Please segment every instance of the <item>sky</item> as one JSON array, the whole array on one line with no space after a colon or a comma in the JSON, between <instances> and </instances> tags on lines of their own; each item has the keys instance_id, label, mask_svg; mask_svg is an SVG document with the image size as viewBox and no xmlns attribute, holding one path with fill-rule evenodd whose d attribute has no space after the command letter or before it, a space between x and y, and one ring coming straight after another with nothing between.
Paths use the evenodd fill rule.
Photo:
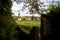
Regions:
<instances>
[{"instance_id":1,"label":"sky","mask_svg":"<svg viewBox=\"0 0 60 40\"><path fill-rule=\"evenodd\" d=\"M23 10L24 3L25 2L23 2L19 4L18 4L15 2L13 2L13 5L11 9L12 9L12 14L13 12L15 16L18 16L18 12L19 12L21 16L32 16L29 11L29 7L27 7L24 9ZM34 15L37 16L37 15L40 16L38 14ZM28 13L28 14L27 15L27 13Z\"/></svg>"},{"instance_id":2,"label":"sky","mask_svg":"<svg viewBox=\"0 0 60 40\"><path fill-rule=\"evenodd\" d=\"M18 11L20 11L20 15L23 16L31 16L30 13L26 14L29 10L28 7L24 9L23 10L24 3L25 2L23 2L19 4L18 4L15 2L11 3L13 4L11 10L12 8L12 12L15 13L13 14L17 16L18 15ZM51 2L52 0L40 0L40 2L45 2L45 6L46 4L50 4L46 2ZM55 1L60 1L60 0L53 0ZM46 8L47 8L47 7L46 6Z\"/></svg>"},{"instance_id":3,"label":"sky","mask_svg":"<svg viewBox=\"0 0 60 40\"><path fill-rule=\"evenodd\" d=\"M12 8L11 8L13 13L15 14L13 15L18 15L19 10L22 17L23 16L25 15L26 17L26 13L29 11L28 8L23 9L24 3L23 1L21 4L16 4L18 3L14 2Z\"/></svg>"}]
</instances>

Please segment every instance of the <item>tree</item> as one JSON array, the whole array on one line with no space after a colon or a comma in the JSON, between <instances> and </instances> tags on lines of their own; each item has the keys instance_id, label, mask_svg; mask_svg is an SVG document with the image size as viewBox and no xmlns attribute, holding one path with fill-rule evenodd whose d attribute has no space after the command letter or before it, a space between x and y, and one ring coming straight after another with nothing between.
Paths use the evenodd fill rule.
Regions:
<instances>
[{"instance_id":1,"label":"tree","mask_svg":"<svg viewBox=\"0 0 60 40\"><path fill-rule=\"evenodd\" d=\"M48 15L55 16L56 16L60 14L60 5L58 4L56 5L51 5L49 8L50 14Z\"/></svg>"},{"instance_id":2,"label":"tree","mask_svg":"<svg viewBox=\"0 0 60 40\"><path fill-rule=\"evenodd\" d=\"M31 4L28 5L28 7L31 6L29 9L30 14L32 14L32 21L34 18L34 13L39 13L39 8L38 1L36 0L29 0L27 1Z\"/></svg>"},{"instance_id":3,"label":"tree","mask_svg":"<svg viewBox=\"0 0 60 40\"><path fill-rule=\"evenodd\" d=\"M32 12L36 11L39 12L39 5L37 0L32 0L30 5L32 6L30 10Z\"/></svg>"},{"instance_id":4,"label":"tree","mask_svg":"<svg viewBox=\"0 0 60 40\"><path fill-rule=\"evenodd\" d=\"M12 33L11 32L13 31L13 27L15 27L15 23L11 15L12 15L11 8L12 4L11 0L0 0L0 40L11 40L12 38Z\"/></svg>"}]
</instances>

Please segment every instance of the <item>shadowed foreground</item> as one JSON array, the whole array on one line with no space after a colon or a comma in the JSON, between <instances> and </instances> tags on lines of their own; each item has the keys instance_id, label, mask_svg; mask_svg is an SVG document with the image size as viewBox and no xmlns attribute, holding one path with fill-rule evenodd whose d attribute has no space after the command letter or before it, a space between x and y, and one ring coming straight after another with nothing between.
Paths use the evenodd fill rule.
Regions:
<instances>
[{"instance_id":1,"label":"shadowed foreground","mask_svg":"<svg viewBox=\"0 0 60 40\"><path fill-rule=\"evenodd\" d=\"M16 28L17 32L18 30L18 35L16 35L17 39L20 40L39 40L39 34L38 36L39 32L39 31L37 27L34 27L31 29L29 34L25 34L23 31L22 29L21 31L21 27L20 29L18 25Z\"/></svg>"}]
</instances>

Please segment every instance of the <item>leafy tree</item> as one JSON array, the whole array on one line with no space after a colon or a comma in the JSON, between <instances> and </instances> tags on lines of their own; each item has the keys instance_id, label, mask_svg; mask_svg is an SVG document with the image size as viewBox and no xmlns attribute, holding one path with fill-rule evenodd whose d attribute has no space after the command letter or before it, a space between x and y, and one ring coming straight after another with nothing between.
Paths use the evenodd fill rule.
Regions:
<instances>
[{"instance_id":1,"label":"leafy tree","mask_svg":"<svg viewBox=\"0 0 60 40\"><path fill-rule=\"evenodd\" d=\"M36 0L32 0L30 5L32 6L30 10L30 12L34 13L35 11L39 12L39 8L38 1Z\"/></svg>"},{"instance_id":2,"label":"leafy tree","mask_svg":"<svg viewBox=\"0 0 60 40\"><path fill-rule=\"evenodd\" d=\"M52 5L49 7L50 13L46 15L54 16L56 16L60 15L60 4L56 4L58 5Z\"/></svg>"},{"instance_id":3,"label":"leafy tree","mask_svg":"<svg viewBox=\"0 0 60 40\"><path fill-rule=\"evenodd\" d=\"M0 0L0 40L12 40L13 36L12 30L13 31L15 29L13 29L16 25L15 26L16 22L15 24L14 20L11 15L12 15L11 8L12 4L11 0Z\"/></svg>"}]
</instances>

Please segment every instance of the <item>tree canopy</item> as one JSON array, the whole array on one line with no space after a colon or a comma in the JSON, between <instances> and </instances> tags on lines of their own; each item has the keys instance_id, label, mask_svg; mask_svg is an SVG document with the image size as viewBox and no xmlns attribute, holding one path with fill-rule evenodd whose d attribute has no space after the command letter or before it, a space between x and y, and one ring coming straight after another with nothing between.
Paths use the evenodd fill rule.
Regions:
<instances>
[{"instance_id":1,"label":"tree canopy","mask_svg":"<svg viewBox=\"0 0 60 40\"><path fill-rule=\"evenodd\" d=\"M13 36L13 31L14 29L13 28L18 24L15 23L13 17L12 19L12 15L11 8L12 4L11 0L0 0L0 40L12 40Z\"/></svg>"},{"instance_id":2,"label":"tree canopy","mask_svg":"<svg viewBox=\"0 0 60 40\"><path fill-rule=\"evenodd\" d=\"M0 0L0 15L5 15L3 16L7 15L11 15L11 8L12 4L11 0L7 1L8 0Z\"/></svg>"}]
</instances>

